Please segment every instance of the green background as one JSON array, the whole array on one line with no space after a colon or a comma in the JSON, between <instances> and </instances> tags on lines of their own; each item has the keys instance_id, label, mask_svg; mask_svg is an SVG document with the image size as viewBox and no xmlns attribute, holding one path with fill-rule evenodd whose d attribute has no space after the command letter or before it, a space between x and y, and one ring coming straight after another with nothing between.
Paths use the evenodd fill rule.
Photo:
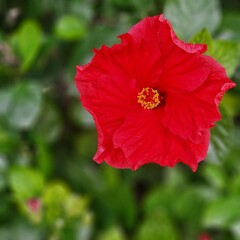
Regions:
<instances>
[{"instance_id":1,"label":"green background","mask_svg":"<svg viewBox=\"0 0 240 240\"><path fill-rule=\"evenodd\" d=\"M117 36L127 31L134 24L144 17L164 13L182 40L208 44L208 54L224 65L230 78L239 84L240 78L240 2L236 0L223 1L213 0L172 0L167 1L155 0L31 0L0 0L0 240L123 240L127 239L140 240L223 240L240 239L240 92L239 86L227 93L221 105L222 118L211 131L211 142L208 155L204 162L200 163L198 171L194 173L186 166L179 164L173 168L163 168L157 165L146 165L135 171L113 169L105 164L97 165L92 159L97 147L97 137L95 127L91 117L82 107L74 84L75 66L87 63L93 55L92 50L104 44L110 45L117 42ZM28 201L34 199L40 208L34 211Z\"/></svg>"}]
</instances>

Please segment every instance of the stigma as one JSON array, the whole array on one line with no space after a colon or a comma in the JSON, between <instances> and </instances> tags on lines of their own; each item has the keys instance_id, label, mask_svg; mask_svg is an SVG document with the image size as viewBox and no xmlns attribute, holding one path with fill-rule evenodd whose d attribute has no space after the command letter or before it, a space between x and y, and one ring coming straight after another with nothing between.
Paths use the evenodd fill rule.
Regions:
<instances>
[{"instance_id":1,"label":"stigma","mask_svg":"<svg viewBox=\"0 0 240 240\"><path fill-rule=\"evenodd\" d=\"M152 109L156 108L159 104L161 104L162 97L161 97L160 93L156 90L152 88L146 87L148 88L143 88L141 92L138 93L137 98L137 102L145 109Z\"/></svg>"}]
</instances>

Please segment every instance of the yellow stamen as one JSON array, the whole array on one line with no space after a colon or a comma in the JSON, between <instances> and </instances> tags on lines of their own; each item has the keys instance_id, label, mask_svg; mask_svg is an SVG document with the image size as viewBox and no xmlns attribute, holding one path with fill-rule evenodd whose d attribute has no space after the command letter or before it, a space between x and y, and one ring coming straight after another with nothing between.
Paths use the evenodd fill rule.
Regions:
<instances>
[{"instance_id":1,"label":"yellow stamen","mask_svg":"<svg viewBox=\"0 0 240 240\"><path fill-rule=\"evenodd\" d=\"M159 92L156 90L155 90L152 88L146 87L148 88L143 88L141 92L138 93L137 98L137 102L141 104L141 106L145 109L152 109L158 106L161 102L159 98L160 98Z\"/></svg>"}]
</instances>

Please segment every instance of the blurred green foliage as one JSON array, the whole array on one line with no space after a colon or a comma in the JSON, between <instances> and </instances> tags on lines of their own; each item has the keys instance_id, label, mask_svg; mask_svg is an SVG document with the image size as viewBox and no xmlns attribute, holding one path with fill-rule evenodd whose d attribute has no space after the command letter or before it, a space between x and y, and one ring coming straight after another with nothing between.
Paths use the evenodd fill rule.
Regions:
<instances>
[{"instance_id":1,"label":"blurred green foliage","mask_svg":"<svg viewBox=\"0 0 240 240\"><path fill-rule=\"evenodd\" d=\"M217 59L226 69L229 76L239 85L240 80L240 4L238 0L223 1L210 0L60 0L56 2L45 0L0 0L0 166L0 240L39 240L43 239L56 240L130 240L186 240L201 239L202 234L208 235L210 239L223 240L240 239L240 166L238 162L240 154L240 89L238 85L226 95L221 105L222 119L211 132L211 142L207 159L201 163L196 174L181 164L172 169L151 165L144 166L136 171L114 169L104 164L98 165L91 160L97 146L97 136L92 118L82 107L74 84L75 66L89 61L93 55L92 48L98 48L103 44L110 45L118 41L116 36L127 31L135 23L145 16L156 15L164 12L172 23L178 35L186 41L208 44L208 54Z\"/></svg>"}]
</instances>

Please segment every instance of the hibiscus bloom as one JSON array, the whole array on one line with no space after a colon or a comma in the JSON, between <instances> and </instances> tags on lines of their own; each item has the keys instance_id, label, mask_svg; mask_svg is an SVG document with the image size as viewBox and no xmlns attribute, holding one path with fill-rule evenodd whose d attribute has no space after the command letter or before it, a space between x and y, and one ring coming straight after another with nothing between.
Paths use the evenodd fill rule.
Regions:
<instances>
[{"instance_id":1,"label":"hibiscus bloom","mask_svg":"<svg viewBox=\"0 0 240 240\"><path fill-rule=\"evenodd\" d=\"M195 44L185 43L177 38L169 22L161 16L147 17L131 28L128 33L119 36L122 42L111 47L103 46L98 50L94 50L95 54L91 62L83 66L77 66L76 85L80 93L83 106L91 113L95 121L98 134L98 150L93 159L98 163L106 162L110 165L117 168L130 168L134 170L144 164L151 163L156 163L160 165L173 167L177 162L183 162L196 171L199 162L206 157L209 143L210 129L221 117L218 108L221 99L226 91L236 85L226 76L225 69L209 56L203 55L207 48L205 44Z\"/></svg>"},{"instance_id":2,"label":"hibiscus bloom","mask_svg":"<svg viewBox=\"0 0 240 240\"><path fill-rule=\"evenodd\" d=\"M207 233L203 233L199 235L199 240L211 240L211 236Z\"/></svg>"},{"instance_id":3,"label":"hibiscus bloom","mask_svg":"<svg viewBox=\"0 0 240 240\"><path fill-rule=\"evenodd\" d=\"M28 199L27 202L27 206L29 210L35 213L39 212L39 211L41 207L41 203L40 199L36 198L30 198L32 199Z\"/></svg>"}]
</instances>

